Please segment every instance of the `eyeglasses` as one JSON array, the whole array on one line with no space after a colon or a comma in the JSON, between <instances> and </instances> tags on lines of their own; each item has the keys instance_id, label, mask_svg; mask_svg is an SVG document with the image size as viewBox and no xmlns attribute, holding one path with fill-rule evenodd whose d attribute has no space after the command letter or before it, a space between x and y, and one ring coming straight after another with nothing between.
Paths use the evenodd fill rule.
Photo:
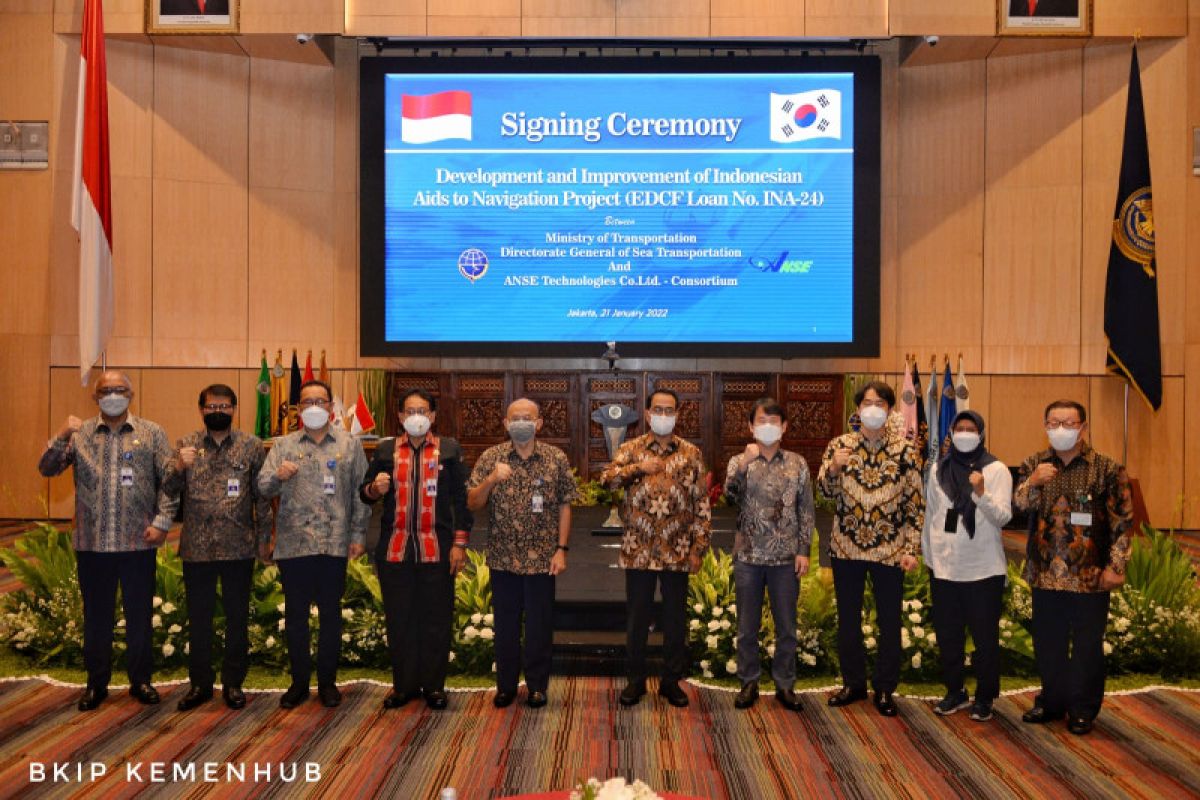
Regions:
<instances>
[{"instance_id":1,"label":"eyeglasses","mask_svg":"<svg viewBox=\"0 0 1200 800\"><path fill-rule=\"evenodd\" d=\"M656 415L675 417L677 413L677 409L673 407L655 406L651 408L651 414Z\"/></svg>"},{"instance_id":2,"label":"eyeglasses","mask_svg":"<svg viewBox=\"0 0 1200 800\"><path fill-rule=\"evenodd\" d=\"M129 394L131 390L127 387L123 386L111 386L109 387L101 387L97 389L97 394L101 396L121 395L125 395Z\"/></svg>"},{"instance_id":3,"label":"eyeglasses","mask_svg":"<svg viewBox=\"0 0 1200 800\"><path fill-rule=\"evenodd\" d=\"M1048 430L1053 430L1063 428L1074 430L1079 429L1083 423L1079 421L1047 420L1044 427Z\"/></svg>"},{"instance_id":4,"label":"eyeglasses","mask_svg":"<svg viewBox=\"0 0 1200 800\"><path fill-rule=\"evenodd\" d=\"M301 408L318 407L326 407L330 405L330 401L325 399L310 398L300 400L298 404Z\"/></svg>"},{"instance_id":5,"label":"eyeglasses","mask_svg":"<svg viewBox=\"0 0 1200 800\"><path fill-rule=\"evenodd\" d=\"M211 403L203 406L203 410L207 412L230 412L234 407L231 403Z\"/></svg>"},{"instance_id":6,"label":"eyeglasses","mask_svg":"<svg viewBox=\"0 0 1200 800\"><path fill-rule=\"evenodd\" d=\"M423 416L428 416L431 412L431 410L427 408L407 408L399 410L402 417Z\"/></svg>"}]
</instances>

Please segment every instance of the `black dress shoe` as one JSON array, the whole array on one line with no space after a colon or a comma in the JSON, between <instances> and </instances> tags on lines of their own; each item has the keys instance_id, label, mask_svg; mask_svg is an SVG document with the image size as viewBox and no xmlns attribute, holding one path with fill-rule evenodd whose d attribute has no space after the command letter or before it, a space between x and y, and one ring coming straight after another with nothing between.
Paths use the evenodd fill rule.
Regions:
<instances>
[{"instance_id":1,"label":"black dress shoe","mask_svg":"<svg viewBox=\"0 0 1200 800\"><path fill-rule=\"evenodd\" d=\"M308 699L310 692L309 687L293 684L289 688L281 697L279 703L281 708L286 709L293 709Z\"/></svg>"},{"instance_id":2,"label":"black dress shoe","mask_svg":"<svg viewBox=\"0 0 1200 800\"><path fill-rule=\"evenodd\" d=\"M619 701L622 706L629 707L637 705L642 697L646 694L646 685L644 680L642 681L630 681L622 691L619 696Z\"/></svg>"},{"instance_id":3,"label":"black dress shoe","mask_svg":"<svg viewBox=\"0 0 1200 800\"><path fill-rule=\"evenodd\" d=\"M1093 721L1086 718L1071 716L1068 722L1067 728L1070 733L1081 736L1090 733L1093 728Z\"/></svg>"},{"instance_id":4,"label":"black dress shoe","mask_svg":"<svg viewBox=\"0 0 1200 800\"><path fill-rule=\"evenodd\" d=\"M78 710L86 712L96 709L108 696L108 692L106 688L95 689L87 687L81 695L78 701L77 706Z\"/></svg>"},{"instance_id":5,"label":"black dress shoe","mask_svg":"<svg viewBox=\"0 0 1200 800\"><path fill-rule=\"evenodd\" d=\"M1049 712L1043 707L1039 705L1036 705L1022 715L1022 721L1031 724L1046 724L1063 718L1064 714L1060 712L1059 713Z\"/></svg>"},{"instance_id":6,"label":"black dress shoe","mask_svg":"<svg viewBox=\"0 0 1200 800\"><path fill-rule=\"evenodd\" d=\"M689 700L686 694L677 682L661 683L657 693L666 699L673 707L687 707L689 704Z\"/></svg>"},{"instance_id":7,"label":"black dress shoe","mask_svg":"<svg viewBox=\"0 0 1200 800\"><path fill-rule=\"evenodd\" d=\"M178 703L176 708L180 711L188 711L212 699L213 695L212 687L204 688L192 685L186 695Z\"/></svg>"},{"instance_id":8,"label":"black dress shoe","mask_svg":"<svg viewBox=\"0 0 1200 800\"><path fill-rule=\"evenodd\" d=\"M511 705L514 701L516 696L516 692L504 691L497 691L493 699L493 705L497 708L505 708Z\"/></svg>"},{"instance_id":9,"label":"black dress shoe","mask_svg":"<svg viewBox=\"0 0 1200 800\"><path fill-rule=\"evenodd\" d=\"M547 704L548 700L546 693L542 691L534 691L530 692L526 701L526 705L531 708L539 708L543 707Z\"/></svg>"},{"instance_id":10,"label":"black dress shoe","mask_svg":"<svg viewBox=\"0 0 1200 800\"><path fill-rule=\"evenodd\" d=\"M426 701L427 707L433 710L442 710L446 708L448 704L448 698L445 690L425 691L424 696Z\"/></svg>"},{"instance_id":11,"label":"black dress shoe","mask_svg":"<svg viewBox=\"0 0 1200 800\"><path fill-rule=\"evenodd\" d=\"M321 702L325 707L330 708L337 707L342 702L342 696L338 688L333 684L327 684L318 686L318 696Z\"/></svg>"},{"instance_id":12,"label":"black dress shoe","mask_svg":"<svg viewBox=\"0 0 1200 800\"><path fill-rule=\"evenodd\" d=\"M222 694L225 704L230 708L235 710L243 708L246 704L246 698L244 693L240 686L232 686L228 685L223 687Z\"/></svg>"},{"instance_id":13,"label":"black dress shoe","mask_svg":"<svg viewBox=\"0 0 1200 800\"><path fill-rule=\"evenodd\" d=\"M157 705L160 701L160 696L154 687L149 684L139 684L130 688L129 694L144 705Z\"/></svg>"},{"instance_id":14,"label":"black dress shoe","mask_svg":"<svg viewBox=\"0 0 1200 800\"><path fill-rule=\"evenodd\" d=\"M879 714L885 717L895 717L899 713L892 692L883 692L875 691L874 704Z\"/></svg>"},{"instance_id":15,"label":"black dress shoe","mask_svg":"<svg viewBox=\"0 0 1200 800\"><path fill-rule=\"evenodd\" d=\"M793 689L777 689L775 697L778 703L787 709L793 711L797 711L801 710L802 706L801 702Z\"/></svg>"},{"instance_id":16,"label":"black dress shoe","mask_svg":"<svg viewBox=\"0 0 1200 800\"><path fill-rule=\"evenodd\" d=\"M394 689L383 699L383 707L386 709L394 709L402 707L411 701L420 696L420 691L415 691L403 692Z\"/></svg>"},{"instance_id":17,"label":"black dress shoe","mask_svg":"<svg viewBox=\"0 0 1200 800\"><path fill-rule=\"evenodd\" d=\"M759 696L759 689L756 681L750 681L743 685L736 697L734 703L735 708L740 709L747 709L753 706L756 702Z\"/></svg>"},{"instance_id":18,"label":"black dress shoe","mask_svg":"<svg viewBox=\"0 0 1200 800\"><path fill-rule=\"evenodd\" d=\"M831 707L842 707L867 698L866 688L861 688L853 689L849 687L843 686L839 691L827 698L827 705Z\"/></svg>"}]
</instances>

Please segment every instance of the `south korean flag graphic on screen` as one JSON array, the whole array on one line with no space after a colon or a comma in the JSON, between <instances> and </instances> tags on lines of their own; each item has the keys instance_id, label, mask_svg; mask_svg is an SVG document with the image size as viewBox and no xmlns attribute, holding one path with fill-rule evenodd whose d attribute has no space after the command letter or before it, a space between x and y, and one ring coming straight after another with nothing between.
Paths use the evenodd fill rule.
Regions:
<instances>
[{"instance_id":1,"label":"south korean flag graphic on screen","mask_svg":"<svg viewBox=\"0 0 1200 800\"><path fill-rule=\"evenodd\" d=\"M771 141L782 143L795 143L821 138L841 139L841 118L842 104L840 91L831 89L819 89L811 91L792 94L770 94L771 110Z\"/></svg>"}]
</instances>

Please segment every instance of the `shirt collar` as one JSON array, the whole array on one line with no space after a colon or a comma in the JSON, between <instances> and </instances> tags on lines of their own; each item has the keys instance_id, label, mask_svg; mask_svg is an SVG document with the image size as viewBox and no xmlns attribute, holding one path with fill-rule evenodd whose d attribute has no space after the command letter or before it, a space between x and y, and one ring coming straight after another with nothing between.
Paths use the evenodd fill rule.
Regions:
<instances>
[{"instance_id":1,"label":"shirt collar","mask_svg":"<svg viewBox=\"0 0 1200 800\"><path fill-rule=\"evenodd\" d=\"M119 432L130 431L134 430L134 422L136 418L132 413L129 413L119 429ZM96 418L97 422L96 429L101 430L110 431L111 429L104 419L102 415L98 414Z\"/></svg>"},{"instance_id":2,"label":"shirt collar","mask_svg":"<svg viewBox=\"0 0 1200 800\"><path fill-rule=\"evenodd\" d=\"M503 443L502 447L506 448L503 453L503 457L510 461L515 460L530 460L541 457L542 443L535 440L533 450L528 459L522 459L520 455L511 441Z\"/></svg>"},{"instance_id":3,"label":"shirt collar","mask_svg":"<svg viewBox=\"0 0 1200 800\"><path fill-rule=\"evenodd\" d=\"M431 433L427 433L420 446L414 446L408 434L404 433L400 437L398 441L400 445L405 445L415 451L424 449L431 446L436 449L438 445L438 440L435 434Z\"/></svg>"},{"instance_id":4,"label":"shirt collar","mask_svg":"<svg viewBox=\"0 0 1200 800\"><path fill-rule=\"evenodd\" d=\"M1070 464L1064 466L1069 468L1073 464L1077 462L1082 462L1091 465L1094 461L1096 457L1096 452L1086 439L1081 443L1079 454L1073 459ZM1050 459L1059 464L1063 464L1062 460L1059 456L1058 452L1051 448L1043 452L1043 456L1039 459L1043 461Z\"/></svg>"},{"instance_id":5,"label":"shirt collar","mask_svg":"<svg viewBox=\"0 0 1200 800\"><path fill-rule=\"evenodd\" d=\"M211 436L209 431L206 428L201 434L201 442L206 447L210 447L215 450L220 450L232 445L235 437L236 431L230 430L229 435L219 442Z\"/></svg>"},{"instance_id":6,"label":"shirt collar","mask_svg":"<svg viewBox=\"0 0 1200 800\"><path fill-rule=\"evenodd\" d=\"M672 435L667 445L661 445L653 433L646 434L647 440L646 448L654 452L667 454L672 453L679 449L680 440L678 436Z\"/></svg>"},{"instance_id":7,"label":"shirt collar","mask_svg":"<svg viewBox=\"0 0 1200 800\"><path fill-rule=\"evenodd\" d=\"M310 442L317 446L324 446L328 442L338 442L338 429L330 426L326 433L324 438L319 443L309 435L309 431L305 426L301 433L301 441L306 439Z\"/></svg>"}]
</instances>

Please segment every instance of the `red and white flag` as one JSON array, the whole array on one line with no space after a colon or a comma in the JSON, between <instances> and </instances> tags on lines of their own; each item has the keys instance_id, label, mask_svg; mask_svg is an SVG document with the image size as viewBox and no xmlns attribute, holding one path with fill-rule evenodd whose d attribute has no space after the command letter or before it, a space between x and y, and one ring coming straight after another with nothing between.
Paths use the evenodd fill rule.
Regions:
<instances>
[{"instance_id":1,"label":"red and white flag","mask_svg":"<svg viewBox=\"0 0 1200 800\"><path fill-rule=\"evenodd\" d=\"M81 44L81 60L78 95L72 214L72 223L80 238L79 298L79 343L82 385L88 385L91 367L103 356L113 327L112 226L106 68L102 0L85 0Z\"/></svg>"},{"instance_id":2,"label":"red and white flag","mask_svg":"<svg viewBox=\"0 0 1200 800\"><path fill-rule=\"evenodd\" d=\"M406 143L421 144L450 139L463 139L468 141L472 139L471 93L464 91L447 91L426 95L402 95L401 126L401 140Z\"/></svg>"},{"instance_id":3,"label":"red and white flag","mask_svg":"<svg viewBox=\"0 0 1200 800\"><path fill-rule=\"evenodd\" d=\"M360 391L355 405L351 411L351 423L350 432L354 435L366 433L374 429L376 424L361 392Z\"/></svg>"}]
</instances>

